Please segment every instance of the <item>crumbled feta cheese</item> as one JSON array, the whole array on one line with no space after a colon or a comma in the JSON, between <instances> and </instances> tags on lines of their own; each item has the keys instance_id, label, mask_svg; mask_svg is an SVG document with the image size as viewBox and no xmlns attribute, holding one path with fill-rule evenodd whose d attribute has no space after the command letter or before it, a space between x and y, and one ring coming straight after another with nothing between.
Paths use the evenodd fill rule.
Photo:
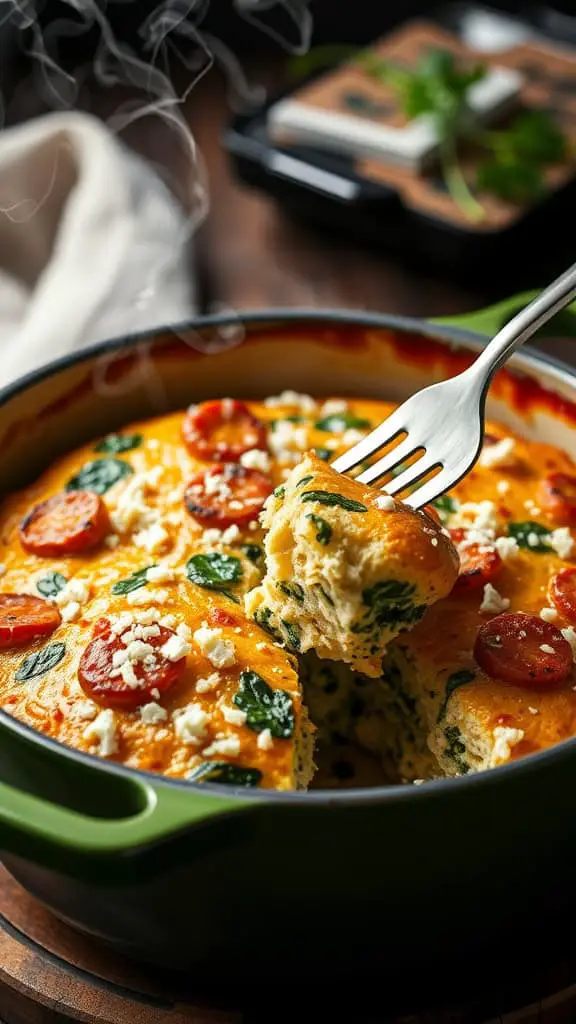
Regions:
<instances>
[{"instance_id":1,"label":"crumbled feta cheese","mask_svg":"<svg viewBox=\"0 0 576 1024\"><path fill-rule=\"evenodd\" d=\"M105 709L99 713L97 717L86 727L83 733L83 737L89 742L98 742L99 746L97 752L100 756L107 757L117 752L118 746L115 717L114 712L110 709Z\"/></svg>"},{"instance_id":2,"label":"crumbled feta cheese","mask_svg":"<svg viewBox=\"0 0 576 1024\"><path fill-rule=\"evenodd\" d=\"M209 721L209 716L202 708L200 704L193 703L173 713L174 726L177 737L185 744L198 744L205 738Z\"/></svg>"},{"instance_id":3,"label":"crumbled feta cheese","mask_svg":"<svg viewBox=\"0 0 576 1024\"><path fill-rule=\"evenodd\" d=\"M160 583L172 581L175 575L175 570L167 565L160 564L148 568L146 576L147 582L156 583Z\"/></svg>"},{"instance_id":4,"label":"crumbled feta cheese","mask_svg":"<svg viewBox=\"0 0 576 1024\"><path fill-rule=\"evenodd\" d=\"M135 639L128 643L126 650L127 660L134 662L140 662L144 661L148 658L154 656L155 652L155 648L151 645L139 639Z\"/></svg>"},{"instance_id":5,"label":"crumbled feta cheese","mask_svg":"<svg viewBox=\"0 0 576 1024\"><path fill-rule=\"evenodd\" d=\"M123 634L134 622L134 617L132 613L125 611L119 615L110 617L110 624L111 632L117 635Z\"/></svg>"},{"instance_id":6,"label":"crumbled feta cheese","mask_svg":"<svg viewBox=\"0 0 576 1024\"><path fill-rule=\"evenodd\" d=\"M176 626L177 620L175 615L171 614L168 614L161 617L158 623L162 626L172 629Z\"/></svg>"},{"instance_id":7,"label":"crumbled feta cheese","mask_svg":"<svg viewBox=\"0 0 576 1024\"><path fill-rule=\"evenodd\" d=\"M221 676L217 672L211 674L207 677L197 679L195 688L197 693L201 694L212 691L218 687L221 681Z\"/></svg>"},{"instance_id":8,"label":"crumbled feta cheese","mask_svg":"<svg viewBox=\"0 0 576 1024\"><path fill-rule=\"evenodd\" d=\"M179 635L172 635L161 648L160 652L163 657L172 662L176 662L187 656L191 652L191 647L190 643Z\"/></svg>"},{"instance_id":9,"label":"crumbled feta cheese","mask_svg":"<svg viewBox=\"0 0 576 1024\"><path fill-rule=\"evenodd\" d=\"M272 749L274 743L272 735L270 729L267 728L261 731L258 736L257 745L259 749L266 751Z\"/></svg>"},{"instance_id":10,"label":"crumbled feta cheese","mask_svg":"<svg viewBox=\"0 0 576 1024\"><path fill-rule=\"evenodd\" d=\"M127 613L133 615L135 621L143 625L149 625L155 622L158 622L160 612L155 607L149 607L147 608L139 609L132 613ZM153 593L168 593L164 591L156 591ZM150 592L148 592L149 597Z\"/></svg>"},{"instance_id":11,"label":"crumbled feta cheese","mask_svg":"<svg viewBox=\"0 0 576 1024\"><path fill-rule=\"evenodd\" d=\"M298 407L304 412L314 412L316 409L316 402L310 395L297 393L295 390L286 390L276 396L271 396L265 399L264 405L269 408L275 408L285 406Z\"/></svg>"},{"instance_id":12,"label":"crumbled feta cheese","mask_svg":"<svg viewBox=\"0 0 576 1024\"><path fill-rule=\"evenodd\" d=\"M79 614L81 606L77 601L70 601L60 608L61 615L63 622L69 622L75 620Z\"/></svg>"},{"instance_id":13,"label":"crumbled feta cheese","mask_svg":"<svg viewBox=\"0 0 576 1024\"><path fill-rule=\"evenodd\" d=\"M202 537L202 541L204 545L211 545L216 544L220 542L222 538L222 531L216 528L211 528L203 531Z\"/></svg>"},{"instance_id":14,"label":"crumbled feta cheese","mask_svg":"<svg viewBox=\"0 0 576 1024\"><path fill-rule=\"evenodd\" d=\"M73 578L67 582L63 588L54 596L53 600L58 606L63 606L71 602L76 602L80 605L84 604L90 599L90 585L87 581Z\"/></svg>"},{"instance_id":15,"label":"crumbled feta cheese","mask_svg":"<svg viewBox=\"0 0 576 1024\"><path fill-rule=\"evenodd\" d=\"M202 751L203 756L210 757L208 756L219 755L234 757L240 753L240 738L236 735L232 735L221 739L217 739Z\"/></svg>"},{"instance_id":16,"label":"crumbled feta cheese","mask_svg":"<svg viewBox=\"0 0 576 1024\"><path fill-rule=\"evenodd\" d=\"M493 729L494 744L491 757L490 766L492 767L505 762L510 758L511 752L511 748L519 743L524 737L524 732L520 729L498 726Z\"/></svg>"},{"instance_id":17,"label":"crumbled feta cheese","mask_svg":"<svg viewBox=\"0 0 576 1024\"><path fill-rule=\"evenodd\" d=\"M530 714L535 715L537 715L539 712L537 708L530 706L528 706L528 710Z\"/></svg>"},{"instance_id":18,"label":"crumbled feta cheese","mask_svg":"<svg viewBox=\"0 0 576 1024\"><path fill-rule=\"evenodd\" d=\"M544 607L540 610L539 615L544 621L553 623L557 620L558 614L555 608L551 607Z\"/></svg>"},{"instance_id":19,"label":"crumbled feta cheese","mask_svg":"<svg viewBox=\"0 0 576 1024\"><path fill-rule=\"evenodd\" d=\"M241 511L244 507L245 502L243 500L242 502L236 499L232 499L229 503L229 509L237 511Z\"/></svg>"},{"instance_id":20,"label":"crumbled feta cheese","mask_svg":"<svg viewBox=\"0 0 576 1024\"><path fill-rule=\"evenodd\" d=\"M568 527L559 527L551 532L549 536L546 538L546 542L553 548L560 558L565 559L569 559L573 551L574 541Z\"/></svg>"},{"instance_id":21,"label":"crumbled feta cheese","mask_svg":"<svg viewBox=\"0 0 576 1024\"><path fill-rule=\"evenodd\" d=\"M241 536L241 532L239 528L236 524L233 524L222 532L221 539L223 544L231 545L237 541Z\"/></svg>"},{"instance_id":22,"label":"crumbled feta cheese","mask_svg":"<svg viewBox=\"0 0 576 1024\"><path fill-rule=\"evenodd\" d=\"M482 452L479 459L479 464L486 468L491 468L506 462L515 446L515 442L513 438L508 437L503 439L492 445L483 448Z\"/></svg>"},{"instance_id":23,"label":"crumbled feta cheese","mask_svg":"<svg viewBox=\"0 0 576 1024\"><path fill-rule=\"evenodd\" d=\"M269 444L274 455L279 459L291 461L295 464L299 461L297 453L304 451L307 447L307 429L286 420L281 420L276 423L274 431L270 434Z\"/></svg>"},{"instance_id":24,"label":"crumbled feta cheese","mask_svg":"<svg viewBox=\"0 0 576 1024\"><path fill-rule=\"evenodd\" d=\"M182 499L182 493L175 489L167 494L165 500L168 505L179 505Z\"/></svg>"},{"instance_id":25,"label":"crumbled feta cheese","mask_svg":"<svg viewBox=\"0 0 576 1024\"><path fill-rule=\"evenodd\" d=\"M217 495L222 498L229 498L232 494L231 489L224 479L222 472L218 470L207 473L204 478L203 487L204 494L208 496Z\"/></svg>"},{"instance_id":26,"label":"crumbled feta cheese","mask_svg":"<svg viewBox=\"0 0 576 1024\"><path fill-rule=\"evenodd\" d=\"M189 641L192 639L192 630L186 623L182 622L177 625L176 631L177 635L184 640Z\"/></svg>"},{"instance_id":27,"label":"crumbled feta cheese","mask_svg":"<svg viewBox=\"0 0 576 1024\"><path fill-rule=\"evenodd\" d=\"M434 536L434 537L431 538L431 545L435 547L437 547L439 543L438 538Z\"/></svg>"},{"instance_id":28,"label":"crumbled feta cheese","mask_svg":"<svg viewBox=\"0 0 576 1024\"><path fill-rule=\"evenodd\" d=\"M367 431L354 428L349 428L342 434L341 444L347 448L352 447L366 437Z\"/></svg>"},{"instance_id":29,"label":"crumbled feta cheese","mask_svg":"<svg viewBox=\"0 0 576 1024\"><path fill-rule=\"evenodd\" d=\"M149 526L133 535L133 541L136 546L145 550L151 555L164 549L170 540L170 535L163 525L158 521L153 523Z\"/></svg>"},{"instance_id":30,"label":"crumbled feta cheese","mask_svg":"<svg viewBox=\"0 0 576 1024\"><path fill-rule=\"evenodd\" d=\"M481 613L490 614L498 614L507 610L510 605L510 600L501 596L495 588L489 583L485 583L483 593L483 599L479 609Z\"/></svg>"},{"instance_id":31,"label":"crumbled feta cheese","mask_svg":"<svg viewBox=\"0 0 576 1024\"><path fill-rule=\"evenodd\" d=\"M496 489L499 495L505 495L510 489L510 485L509 481L505 480L499 480L496 486Z\"/></svg>"},{"instance_id":32,"label":"crumbled feta cheese","mask_svg":"<svg viewBox=\"0 0 576 1024\"><path fill-rule=\"evenodd\" d=\"M270 455L265 451L257 449L251 449L242 454L240 458L240 464L246 468L251 469L255 469L265 473L269 471L271 464Z\"/></svg>"},{"instance_id":33,"label":"crumbled feta cheese","mask_svg":"<svg viewBox=\"0 0 576 1024\"><path fill-rule=\"evenodd\" d=\"M540 650L548 654L554 654L555 652L554 648L550 645L545 643L541 645L540 646Z\"/></svg>"},{"instance_id":34,"label":"crumbled feta cheese","mask_svg":"<svg viewBox=\"0 0 576 1024\"><path fill-rule=\"evenodd\" d=\"M152 603L160 605L164 604L169 599L169 593L166 589L150 590L144 587L134 590L126 595L127 602L132 605L142 605Z\"/></svg>"},{"instance_id":35,"label":"crumbled feta cheese","mask_svg":"<svg viewBox=\"0 0 576 1024\"><path fill-rule=\"evenodd\" d=\"M348 409L348 404L345 400L337 399L329 399L323 403L320 411L323 417L333 416L345 413Z\"/></svg>"},{"instance_id":36,"label":"crumbled feta cheese","mask_svg":"<svg viewBox=\"0 0 576 1024\"><path fill-rule=\"evenodd\" d=\"M225 705L223 705L221 709L225 721L231 724L239 726L243 726L246 723L247 713L238 708Z\"/></svg>"},{"instance_id":37,"label":"crumbled feta cheese","mask_svg":"<svg viewBox=\"0 0 576 1024\"><path fill-rule=\"evenodd\" d=\"M395 508L395 503L394 498L386 494L382 494L375 499L375 503L376 507L382 510L391 510Z\"/></svg>"},{"instance_id":38,"label":"crumbled feta cheese","mask_svg":"<svg viewBox=\"0 0 576 1024\"><path fill-rule=\"evenodd\" d=\"M150 438L146 443L147 447L152 450L158 450L160 446L160 441L156 438Z\"/></svg>"},{"instance_id":39,"label":"crumbled feta cheese","mask_svg":"<svg viewBox=\"0 0 576 1024\"><path fill-rule=\"evenodd\" d=\"M511 537L503 536L495 539L494 546L499 556L504 560L514 557L519 554L519 546L515 538Z\"/></svg>"},{"instance_id":40,"label":"crumbled feta cheese","mask_svg":"<svg viewBox=\"0 0 576 1024\"><path fill-rule=\"evenodd\" d=\"M73 717L81 721L90 721L97 717L98 712L98 708L96 704L88 699L83 701L80 701L74 704L73 711Z\"/></svg>"},{"instance_id":41,"label":"crumbled feta cheese","mask_svg":"<svg viewBox=\"0 0 576 1024\"><path fill-rule=\"evenodd\" d=\"M120 542L120 537L116 534L110 534L104 538L104 543L107 548L112 549L117 548Z\"/></svg>"},{"instance_id":42,"label":"crumbled feta cheese","mask_svg":"<svg viewBox=\"0 0 576 1024\"><path fill-rule=\"evenodd\" d=\"M146 724L155 725L167 719L167 711L156 702L151 702L140 707L139 711L142 722Z\"/></svg>"},{"instance_id":43,"label":"crumbled feta cheese","mask_svg":"<svg viewBox=\"0 0 576 1024\"><path fill-rule=\"evenodd\" d=\"M573 655L574 660L576 660L576 631L573 626L569 626L560 630L564 638L570 645L572 649Z\"/></svg>"},{"instance_id":44,"label":"crumbled feta cheese","mask_svg":"<svg viewBox=\"0 0 576 1024\"><path fill-rule=\"evenodd\" d=\"M201 653L217 668L222 668L227 667L235 663L235 647L233 641L221 639L221 629L212 629L206 625L202 625L194 634L194 640L200 649Z\"/></svg>"},{"instance_id":45,"label":"crumbled feta cheese","mask_svg":"<svg viewBox=\"0 0 576 1024\"><path fill-rule=\"evenodd\" d=\"M496 530L498 526L498 522L496 506L494 502L488 500L484 500L478 503L470 502L463 502L454 515L451 524L454 527L471 528L479 530Z\"/></svg>"}]
</instances>

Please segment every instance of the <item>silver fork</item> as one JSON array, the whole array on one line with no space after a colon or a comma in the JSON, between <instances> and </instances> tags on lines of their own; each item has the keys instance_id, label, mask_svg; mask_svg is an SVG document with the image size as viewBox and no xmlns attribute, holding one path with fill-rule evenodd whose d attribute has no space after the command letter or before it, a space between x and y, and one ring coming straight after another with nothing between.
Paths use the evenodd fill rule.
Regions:
<instances>
[{"instance_id":1,"label":"silver fork","mask_svg":"<svg viewBox=\"0 0 576 1024\"><path fill-rule=\"evenodd\" d=\"M486 396L492 377L516 349L576 296L576 264L574 264L505 325L484 349L469 368L452 378L432 385L414 394L366 437L332 463L332 467L341 473L346 473L400 437L398 444L356 478L362 484L372 484L418 452L420 457L384 486L385 492L394 496L417 484L423 478L439 467L439 472L433 477L422 481L404 500L410 507L419 508L433 501L452 487L472 468L481 451L484 426Z\"/></svg>"}]
</instances>

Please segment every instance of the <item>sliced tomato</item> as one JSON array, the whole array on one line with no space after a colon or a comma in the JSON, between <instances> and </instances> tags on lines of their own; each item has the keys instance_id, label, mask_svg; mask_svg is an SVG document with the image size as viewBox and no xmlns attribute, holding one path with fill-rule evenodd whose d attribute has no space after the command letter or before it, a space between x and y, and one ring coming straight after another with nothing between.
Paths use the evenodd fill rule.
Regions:
<instances>
[{"instance_id":1,"label":"sliced tomato","mask_svg":"<svg viewBox=\"0 0 576 1024\"><path fill-rule=\"evenodd\" d=\"M536 500L537 504L556 522L562 525L568 525L576 523L576 476L563 473L552 473L543 478L539 485Z\"/></svg>"},{"instance_id":2,"label":"sliced tomato","mask_svg":"<svg viewBox=\"0 0 576 1024\"><path fill-rule=\"evenodd\" d=\"M125 680L114 664L114 655L127 649L121 638L110 631L96 636L85 648L78 667L78 678L85 693L98 704L106 707L132 710L165 694L179 681L185 666L185 657L173 663L160 653L160 648L176 633L165 627L159 627L160 635L143 641L154 649L150 662L144 661L130 662L137 682Z\"/></svg>"},{"instance_id":3,"label":"sliced tomato","mask_svg":"<svg viewBox=\"0 0 576 1024\"><path fill-rule=\"evenodd\" d=\"M234 626L238 626L238 620L235 616L220 608L216 607L212 607L208 614L208 623L211 627Z\"/></svg>"},{"instance_id":4,"label":"sliced tomato","mask_svg":"<svg viewBox=\"0 0 576 1024\"><path fill-rule=\"evenodd\" d=\"M83 491L62 492L35 506L22 522L20 528L20 540L25 549L37 555L51 557L78 553L94 547L101 542L109 528L109 519L106 507L101 497L93 492Z\"/></svg>"},{"instance_id":5,"label":"sliced tomato","mask_svg":"<svg viewBox=\"0 0 576 1024\"><path fill-rule=\"evenodd\" d=\"M20 646L38 638L48 636L60 625L61 616L57 607L40 598L26 594L14 594L0 593L0 648L4 649Z\"/></svg>"},{"instance_id":6,"label":"sliced tomato","mask_svg":"<svg viewBox=\"0 0 576 1024\"><path fill-rule=\"evenodd\" d=\"M518 613L505 613L493 618L479 629L474 646L474 656L479 666L492 678L523 687L553 687L563 682L571 673L573 661L572 649L557 627L535 616Z\"/></svg>"},{"instance_id":7,"label":"sliced tomato","mask_svg":"<svg viewBox=\"0 0 576 1024\"><path fill-rule=\"evenodd\" d=\"M553 577L550 586L550 596L555 606L561 614L571 622L576 624L576 568L567 568L562 570Z\"/></svg>"},{"instance_id":8,"label":"sliced tomato","mask_svg":"<svg viewBox=\"0 0 576 1024\"><path fill-rule=\"evenodd\" d=\"M453 593L463 593L479 589L496 577L502 566L502 560L495 549L476 544L460 547L466 536L466 530L458 527L450 531L451 537L458 549L460 560L460 567L459 576L453 589Z\"/></svg>"},{"instance_id":9,"label":"sliced tomato","mask_svg":"<svg viewBox=\"0 0 576 1024\"><path fill-rule=\"evenodd\" d=\"M244 402L230 399L202 402L189 411L184 421L183 428L184 441L192 455L207 461L237 462L244 453L252 449L262 449L266 447L266 425L252 414Z\"/></svg>"},{"instance_id":10,"label":"sliced tomato","mask_svg":"<svg viewBox=\"0 0 576 1024\"><path fill-rule=\"evenodd\" d=\"M203 525L223 528L235 524L241 525L257 518L267 498L274 488L270 477L257 470L246 468L236 463L229 463L222 466L214 466L195 476L186 487L184 498L186 507L189 514Z\"/></svg>"}]
</instances>

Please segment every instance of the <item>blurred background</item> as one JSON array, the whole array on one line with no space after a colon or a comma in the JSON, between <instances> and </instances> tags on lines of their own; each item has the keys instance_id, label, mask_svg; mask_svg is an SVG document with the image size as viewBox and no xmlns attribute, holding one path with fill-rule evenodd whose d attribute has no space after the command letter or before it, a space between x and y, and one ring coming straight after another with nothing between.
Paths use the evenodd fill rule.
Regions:
<instances>
[{"instance_id":1,"label":"blurred background","mask_svg":"<svg viewBox=\"0 0 576 1024\"><path fill-rule=\"evenodd\" d=\"M93 113L110 125L118 111L137 98L148 110L119 128L122 139L149 162L185 206L193 176L205 172L208 199L202 223L194 226L193 265L200 311L288 306L349 307L428 317L446 316L476 309L520 291L540 286L573 259L574 188L563 189L561 209L541 212L519 234L513 246L483 237L479 246L461 238L451 227L413 216L393 226L380 192L369 182L358 201L347 203L301 181L289 181L272 166L262 118L263 105L280 92L295 89L321 65L337 61L353 46L367 45L414 17L424 17L458 32L471 11L483 14L483 44L496 51L531 40L571 57L576 53L576 9L573 2L546 4L499 3L486 6L364 0L236 0L144 0L74 3L70 0L0 0L0 75L4 127L14 126L49 110L73 108ZM179 134L154 105L168 95L174 100L197 150L192 162ZM308 147L297 154L309 167L335 167ZM562 94L576 101L576 74L561 81ZM339 163L336 177L347 176L346 166Z\"/></svg>"}]
</instances>

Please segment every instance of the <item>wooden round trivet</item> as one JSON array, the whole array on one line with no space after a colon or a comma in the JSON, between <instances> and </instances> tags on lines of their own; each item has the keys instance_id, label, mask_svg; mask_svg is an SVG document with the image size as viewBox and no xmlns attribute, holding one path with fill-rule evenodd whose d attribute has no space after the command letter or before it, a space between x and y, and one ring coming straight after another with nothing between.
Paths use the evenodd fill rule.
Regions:
<instances>
[{"instance_id":1,"label":"wooden round trivet","mask_svg":"<svg viewBox=\"0 0 576 1024\"><path fill-rule=\"evenodd\" d=\"M57 920L28 894L0 867L0 1024L192 1024L277 1024L297 1020L292 1012L283 1017L282 1005L265 993L261 1003L244 1010L222 1000L221 1006L197 999L179 983L157 974L148 966L140 966L89 939ZM327 993L302 991L302 1004L297 1016L299 1024L422 1024L575 1024L576 1016L576 959L543 972L536 982L530 971L523 992L477 993L479 997L463 1004L400 1016L386 1011L386 992L379 984L375 1008L366 1013L329 1008ZM322 1000L314 1009L314 994Z\"/></svg>"}]
</instances>

